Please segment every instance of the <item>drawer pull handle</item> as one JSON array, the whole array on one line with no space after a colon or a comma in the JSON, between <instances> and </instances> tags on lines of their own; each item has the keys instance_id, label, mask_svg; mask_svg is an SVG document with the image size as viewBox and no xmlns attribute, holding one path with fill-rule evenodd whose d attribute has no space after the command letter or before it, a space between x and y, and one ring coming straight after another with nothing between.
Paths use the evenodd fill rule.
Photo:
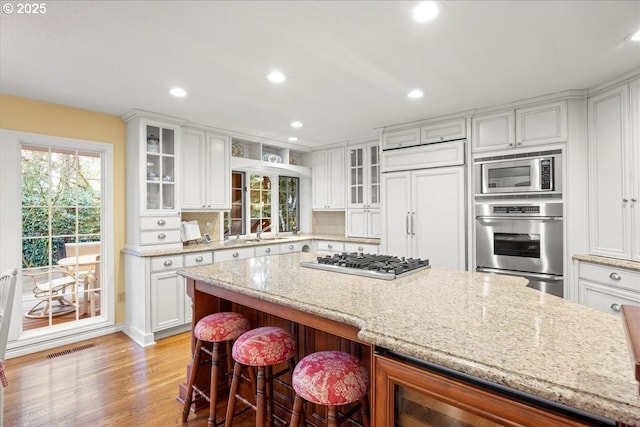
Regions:
<instances>
[{"instance_id":1,"label":"drawer pull handle","mask_svg":"<svg viewBox=\"0 0 640 427\"><path fill-rule=\"evenodd\" d=\"M166 221L162 219L161 219L157 221L157 225L160 226L164 226L166 223Z\"/></svg>"},{"instance_id":2,"label":"drawer pull handle","mask_svg":"<svg viewBox=\"0 0 640 427\"><path fill-rule=\"evenodd\" d=\"M290 244L289 247L289 249L294 249L294 245L292 244Z\"/></svg>"},{"instance_id":3,"label":"drawer pull handle","mask_svg":"<svg viewBox=\"0 0 640 427\"><path fill-rule=\"evenodd\" d=\"M202 256L198 256L195 260L197 262L201 262L203 261L203 257Z\"/></svg>"},{"instance_id":4,"label":"drawer pull handle","mask_svg":"<svg viewBox=\"0 0 640 427\"><path fill-rule=\"evenodd\" d=\"M333 247L333 245L332 244L328 244L327 248L328 247L330 249L334 248Z\"/></svg>"},{"instance_id":5,"label":"drawer pull handle","mask_svg":"<svg viewBox=\"0 0 640 427\"><path fill-rule=\"evenodd\" d=\"M620 304L614 303L609 307L615 312L620 312L621 308Z\"/></svg>"},{"instance_id":6,"label":"drawer pull handle","mask_svg":"<svg viewBox=\"0 0 640 427\"><path fill-rule=\"evenodd\" d=\"M236 258L240 255L239 254L236 250L235 253L234 251L232 255L235 259Z\"/></svg>"},{"instance_id":7,"label":"drawer pull handle","mask_svg":"<svg viewBox=\"0 0 640 427\"><path fill-rule=\"evenodd\" d=\"M162 233L161 233L156 237L160 240L164 240L166 238L166 234Z\"/></svg>"},{"instance_id":8,"label":"drawer pull handle","mask_svg":"<svg viewBox=\"0 0 640 427\"><path fill-rule=\"evenodd\" d=\"M613 280L619 281L620 279L621 281L621 276L618 274L614 272L612 273L611 273L609 277Z\"/></svg>"},{"instance_id":9,"label":"drawer pull handle","mask_svg":"<svg viewBox=\"0 0 640 427\"><path fill-rule=\"evenodd\" d=\"M265 251L267 253L271 252L271 248L266 248Z\"/></svg>"},{"instance_id":10,"label":"drawer pull handle","mask_svg":"<svg viewBox=\"0 0 640 427\"><path fill-rule=\"evenodd\" d=\"M165 267L168 267L172 265L173 264L172 260L165 260L164 263L163 263Z\"/></svg>"}]
</instances>

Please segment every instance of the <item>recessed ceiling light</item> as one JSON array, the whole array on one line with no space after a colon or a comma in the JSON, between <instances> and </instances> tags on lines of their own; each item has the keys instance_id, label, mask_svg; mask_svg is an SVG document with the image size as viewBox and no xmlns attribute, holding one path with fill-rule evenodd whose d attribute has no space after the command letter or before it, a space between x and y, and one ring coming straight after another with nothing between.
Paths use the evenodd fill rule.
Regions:
<instances>
[{"instance_id":1,"label":"recessed ceiling light","mask_svg":"<svg viewBox=\"0 0 640 427\"><path fill-rule=\"evenodd\" d=\"M412 90L406 95L410 98L415 99L423 97L424 94L422 90L418 89L413 89L415 90Z\"/></svg>"},{"instance_id":2,"label":"recessed ceiling light","mask_svg":"<svg viewBox=\"0 0 640 427\"><path fill-rule=\"evenodd\" d=\"M412 13L413 19L417 22L421 22L419 23L430 21L434 19L438 16L440 10L437 2L433 1L426 1L419 4L413 8Z\"/></svg>"},{"instance_id":3,"label":"recessed ceiling light","mask_svg":"<svg viewBox=\"0 0 640 427\"><path fill-rule=\"evenodd\" d=\"M290 137L289 136L288 141L293 142L299 141L298 140L298 138L296 137Z\"/></svg>"},{"instance_id":4,"label":"recessed ceiling light","mask_svg":"<svg viewBox=\"0 0 640 427\"><path fill-rule=\"evenodd\" d=\"M284 82L286 80L286 76L281 72L277 70L274 70L267 75L267 79L271 82L276 84Z\"/></svg>"},{"instance_id":5,"label":"recessed ceiling light","mask_svg":"<svg viewBox=\"0 0 640 427\"><path fill-rule=\"evenodd\" d=\"M187 93L184 89L177 87L175 87L170 90L170 94L176 97L184 97L188 94Z\"/></svg>"},{"instance_id":6,"label":"recessed ceiling light","mask_svg":"<svg viewBox=\"0 0 640 427\"><path fill-rule=\"evenodd\" d=\"M294 121L292 122L291 122L290 126L294 128L300 128L304 125L299 121Z\"/></svg>"},{"instance_id":7,"label":"recessed ceiling light","mask_svg":"<svg viewBox=\"0 0 640 427\"><path fill-rule=\"evenodd\" d=\"M640 41L640 30L638 30L630 36L630 39L634 41Z\"/></svg>"}]
</instances>

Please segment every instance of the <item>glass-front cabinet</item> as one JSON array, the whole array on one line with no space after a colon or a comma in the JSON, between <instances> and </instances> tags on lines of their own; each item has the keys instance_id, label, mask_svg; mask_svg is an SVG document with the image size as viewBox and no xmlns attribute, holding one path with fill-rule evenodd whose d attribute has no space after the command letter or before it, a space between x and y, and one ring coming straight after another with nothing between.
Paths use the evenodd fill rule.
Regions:
<instances>
[{"instance_id":1,"label":"glass-front cabinet","mask_svg":"<svg viewBox=\"0 0 640 427\"><path fill-rule=\"evenodd\" d=\"M155 210L176 210L176 132L173 128L168 128L152 125L145 125L146 173L146 210L150 211Z\"/></svg>"},{"instance_id":2,"label":"glass-front cabinet","mask_svg":"<svg viewBox=\"0 0 640 427\"><path fill-rule=\"evenodd\" d=\"M364 144L349 146L348 150L349 156L349 161L348 206L354 208L375 208L379 207L380 199L380 166L379 143L377 141Z\"/></svg>"}]
</instances>

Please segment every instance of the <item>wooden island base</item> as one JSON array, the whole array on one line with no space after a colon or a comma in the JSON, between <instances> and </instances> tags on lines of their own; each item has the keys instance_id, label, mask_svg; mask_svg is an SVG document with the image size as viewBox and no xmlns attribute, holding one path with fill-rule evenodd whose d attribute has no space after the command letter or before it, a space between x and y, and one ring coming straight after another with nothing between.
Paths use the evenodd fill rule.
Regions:
<instances>
[{"instance_id":1,"label":"wooden island base","mask_svg":"<svg viewBox=\"0 0 640 427\"><path fill-rule=\"evenodd\" d=\"M312 352L326 350L340 350L354 355L366 364L371 374L371 385L369 396L371 403L371 426L383 427L396 425L423 427L436 425L463 426L533 425L538 426L579 426L608 425L621 427L623 424L574 411L545 405L485 384L458 377L452 372L395 355L358 339L358 328L253 297L187 278L187 292L193 302L193 326L204 316L215 312L232 311L243 313L250 319L253 327L272 325L281 327L293 334L298 340L297 360ZM274 384L274 400L277 425L288 425L294 396L288 372ZM324 426L325 408L307 403L304 410L308 426ZM208 389L208 372L201 368L197 384L204 390ZM241 385L241 393L248 401L254 401L249 383ZM184 402L187 379L191 370L188 365L185 381L180 387L178 401ZM206 401L199 399L194 404L194 412L209 407ZM222 383L219 396L227 396L227 386ZM285 364L274 368L274 373L286 368ZM226 364L221 362L221 367L226 370ZM192 337L192 352L195 343Z\"/></svg>"}]
</instances>

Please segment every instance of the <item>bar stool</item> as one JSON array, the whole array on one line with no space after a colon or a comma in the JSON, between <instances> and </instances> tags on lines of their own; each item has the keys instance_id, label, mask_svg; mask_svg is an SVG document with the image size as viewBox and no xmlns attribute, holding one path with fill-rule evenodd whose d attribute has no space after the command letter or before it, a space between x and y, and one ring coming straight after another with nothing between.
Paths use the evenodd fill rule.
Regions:
<instances>
[{"instance_id":1,"label":"bar stool","mask_svg":"<svg viewBox=\"0 0 640 427\"><path fill-rule=\"evenodd\" d=\"M205 316L197 322L193 332L196 342L192 364L192 368L183 409L182 422L185 423L188 417L193 400L193 391L209 402L209 408L208 427L216 427L216 411L220 356L219 352L221 343L226 343L227 349L227 361L228 371L230 375L232 366L230 355L231 351L231 342L250 329L250 322L246 317L238 313L230 312L222 312ZM195 385L200 365L201 351L211 356L210 396ZM211 352L202 345L206 342L213 343Z\"/></svg>"},{"instance_id":2,"label":"bar stool","mask_svg":"<svg viewBox=\"0 0 640 427\"><path fill-rule=\"evenodd\" d=\"M369 405L367 395L369 384L369 373L367 368L360 360L349 354L337 351L321 351L303 357L293 371L292 384L296 394L291 422L291 427L298 427L301 418L304 400L320 405L328 406L327 423L328 427L334 427L338 425L337 407L359 401L360 405L345 415L345 419L351 416L359 408L362 416L362 423L365 427L369 427Z\"/></svg>"},{"instance_id":3,"label":"bar stool","mask_svg":"<svg viewBox=\"0 0 640 427\"><path fill-rule=\"evenodd\" d=\"M294 356L297 350L296 342L293 336L282 328L269 326L253 329L243 334L233 343L232 355L235 362L226 415L225 427L231 427L235 409L236 398L239 398L256 410L256 426L264 427L266 421L273 427L273 379L287 372L293 371L295 365ZM257 380L256 401L255 405L237 396L240 378L244 367L257 367ZM289 368L273 375L272 367L286 361Z\"/></svg>"}]
</instances>

